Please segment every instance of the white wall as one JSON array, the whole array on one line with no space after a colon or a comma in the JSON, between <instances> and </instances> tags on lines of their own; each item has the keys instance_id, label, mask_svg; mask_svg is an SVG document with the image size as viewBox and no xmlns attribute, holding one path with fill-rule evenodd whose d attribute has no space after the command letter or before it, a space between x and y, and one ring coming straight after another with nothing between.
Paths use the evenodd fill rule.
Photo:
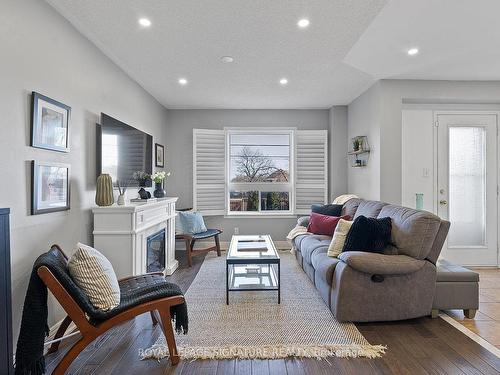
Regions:
<instances>
[{"instance_id":1,"label":"white wall","mask_svg":"<svg viewBox=\"0 0 500 375\"><path fill-rule=\"evenodd\" d=\"M465 81L428 81L406 80L381 80L374 85L349 105L349 115L348 119L349 137L356 135L360 131L368 131L379 140L372 141L369 134L369 141L372 148L369 169L361 168L349 169L349 190L367 198L376 198L390 203L401 204L402 200L402 115L403 103L420 103L449 105L454 104L466 106L473 104L479 104L495 106L500 103L500 82L496 81L487 82ZM370 193L373 187L375 192L378 186L378 194Z\"/></svg>"},{"instance_id":2,"label":"white wall","mask_svg":"<svg viewBox=\"0 0 500 375\"><path fill-rule=\"evenodd\" d=\"M219 129L226 127L296 127L300 129L316 129L320 130L329 128L329 110L225 110L215 109L183 110L168 110L168 125L165 129L166 149L166 170L172 171L172 175L166 183L166 189L169 195L179 196L178 207L192 207L192 175L193 171L192 160L192 133L194 128ZM222 238L226 241L230 239L235 227L239 228L240 234L247 234L266 233L271 234L274 240L285 240L286 235L296 223L296 218L225 218L218 216L205 218L207 226L224 229L224 233Z\"/></svg>"},{"instance_id":3,"label":"white wall","mask_svg":"<svg viewBox=\"0 0 500 375\"><path fill-rule=\"evenodd\" d=\"M404 108L402 114L402 205L408 207L416 208L416 193L423 193L423 209L434 213L434 171L434 138L433 111L429 109L413 108Z\"/></svg>"},{"instance_id":4,"label":"white wall","mask_svg":"<svg viewBox=\"0 0 500 375\"><path fill-rule=\"evenodd\" d=\"M329 112L329 191L330 203L338 196L347 193L347 182L348 178L347 173L348 129L347 130L348 119L347 106L333 106Z\"/></svg>"},{"instance_id":5,"label":"white wall","mask_svg":"<svg viewBox=\"0 0 500 375\"><path fill-rule=\"evenodd\" d=\"M349 165L347 168L348 180L348 192L363 198L377 200L381 198L380 181L380 155L381 151L380 144L380 114L381 110L380 105L380 84L376 83L360 96L351 103L348 107L348 147L351 149L350 139L357 136L367 136L369 145L371 150L366 167L354 168ZM353 163L350 159L348 163Z\"/></svg>"},{"instance_id":6,"label":"white wall","mask_svg":"<svg viewBox=\"0 0 500 375\"><path fill-rule=\"evenodd\" d=\"M69 254L77 241L91 243L92 220L90 209L94 205L95 183L95 125L102 111L154 135L154 140L162 144L162 129L166 122L166 110L42 0L1 0L0 5L0 83L0 105L2 116L0 123L0 170L2 174L0 197L0 207L11 207L11 248L13 307L13 322L16 341L20 322L23 301L32 264L38 255L47 250L52 243L59 243ZM30 94L33 89L72 107L70 153L66 154L43 150L29 147L30 121ZM30 163L33 159L38 160L71 163L71 211L30 216ZM64 317L54 301L50 301L49 312L49 325Z\"/></svg>"}]
</instances>

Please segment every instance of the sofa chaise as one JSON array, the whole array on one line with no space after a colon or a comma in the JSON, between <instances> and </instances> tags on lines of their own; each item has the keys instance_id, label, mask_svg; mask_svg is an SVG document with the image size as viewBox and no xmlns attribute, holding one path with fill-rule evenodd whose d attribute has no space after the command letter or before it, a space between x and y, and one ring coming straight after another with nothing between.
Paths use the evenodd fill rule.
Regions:
<instances>
[{"instance_id":1,"label":"sofa chaise","mask_svg":"<svg viewBox=\"0 0 500 375\"><path fill-rule=\"evenodd\" d=\"M332 238L328 236L308 234L296 236L293 241L293 247L297 260L316 287L325 302L339 321L350 321L357 322L401 320L419 317L431 314L436 287L437 273L436 263L448 232L450 223L428 212L380 202L354 198L345 203L342 210L342 215L350 215L353 219L361 215L374 218L390 217L392 222L391 244L385 249L383 254L353 251L341 253L338 258L327 256L327 250ZM309 217L300 217L297 225L307 226Z\"/></svg>"}]
</instances>

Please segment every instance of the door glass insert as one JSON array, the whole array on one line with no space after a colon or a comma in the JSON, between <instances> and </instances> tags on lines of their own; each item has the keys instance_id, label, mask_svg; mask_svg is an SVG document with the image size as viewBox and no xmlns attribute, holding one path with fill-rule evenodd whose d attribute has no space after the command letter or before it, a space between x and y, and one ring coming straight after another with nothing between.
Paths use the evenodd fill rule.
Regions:
<instances>
[{"instance_id":1,"label":"door glass insert","mask_svg":"<svg viewBox=\"0 0 500 375\"><path fill-rule=\"evenodd\" d=\"M462 126L450 126L449 131L449 195L448 199L449 219L451 223L448 239L450 247L486 246L486 132L484 127Z\"/></svg>"}]
</instances>

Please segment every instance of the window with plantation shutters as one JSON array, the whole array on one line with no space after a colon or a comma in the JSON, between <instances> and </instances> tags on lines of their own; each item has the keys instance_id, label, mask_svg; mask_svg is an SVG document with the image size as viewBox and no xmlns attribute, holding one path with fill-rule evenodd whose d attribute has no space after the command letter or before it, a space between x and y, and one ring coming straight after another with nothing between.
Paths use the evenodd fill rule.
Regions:
<instances>
[{"instance_id":1,"label":"window with plantation shutters","mask_svg":"<svg viewBox=\"0 0 500 375\"><path fill-rule=\"evenodd\" d=\"M325 204L327 201L327 189L328 173L327 159L328 155L327 142L328 136L326 130L297 130L295 137L295 159L296 163L295 194L295 214L306 214L310 213L311 205L315 203Z\"/></svg>"},{"instance_id":2,"label":"window with plantation shutters","mask_svg":"<svg viewBox=\"0 0 500 375\"><path fill-rule=\"evenodd\" d=\"M193 206L195 210L207 216L212 215L225 215L225 134L224 130L193 129Z\"/></svg>"},{"instance_id":3,"label":"window with plantation shutters","mask_svg":"<svg viewBox=\"0 0 500 375\"><path fill-rule=\"evenodd\" d=\"M327 130L298 130L290 128L227 128L222 130L193 129L193 207L204 215L236 215L234 216L309 214L312 203L327 203Z\"/></svg>"}]
</instances>

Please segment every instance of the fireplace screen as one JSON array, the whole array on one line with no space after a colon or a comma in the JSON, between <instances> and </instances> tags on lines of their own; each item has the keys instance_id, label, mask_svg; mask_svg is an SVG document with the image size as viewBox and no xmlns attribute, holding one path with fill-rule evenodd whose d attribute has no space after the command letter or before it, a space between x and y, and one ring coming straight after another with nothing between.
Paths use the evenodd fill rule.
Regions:
<instances>
[{"instance_id":1,"label":"fireplace screen","mask_svg":"<svg viewBox=\"0 0 500 375\"><path fill-rule=\"evenodd\" d=\"M147 272L153 272L164 271L165 267L165 241L166 237L165 228L147 238Z\"/></svg>"}]
</instances>

